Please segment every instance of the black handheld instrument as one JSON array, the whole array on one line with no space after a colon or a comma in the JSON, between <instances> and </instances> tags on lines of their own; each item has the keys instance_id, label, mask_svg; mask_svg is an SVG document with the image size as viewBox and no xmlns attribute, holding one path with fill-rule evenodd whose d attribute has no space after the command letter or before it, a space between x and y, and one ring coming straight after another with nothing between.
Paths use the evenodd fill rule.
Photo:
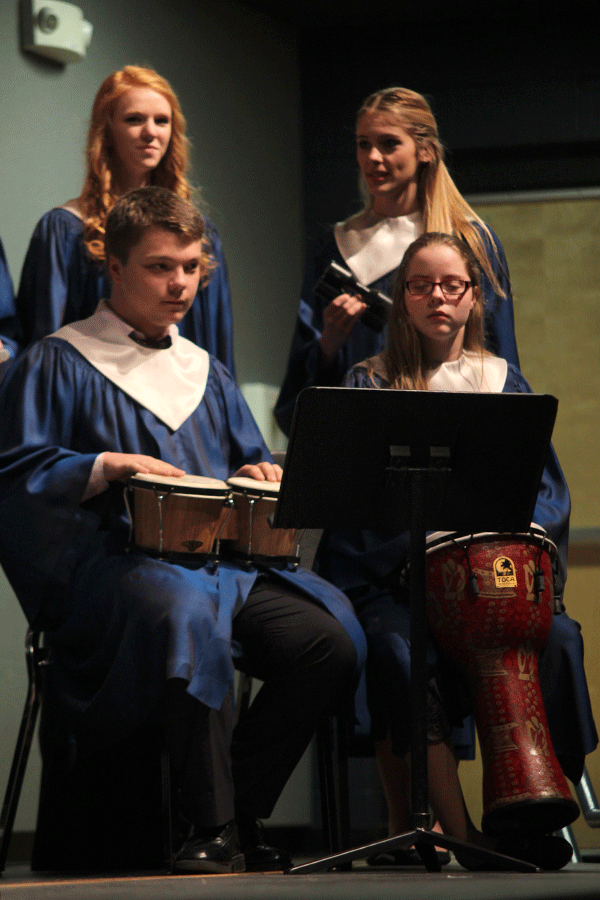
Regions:
<instances>
[{"instance_id":1,"label":"black handheld instrument","mask_svg":"<svg viewBox=\"0 0 600 900\"><path fill-rule=\"evenodd\" d=\"M386 294L371 289L360 283L350 271L332 260L315 286L315 295L324 305L328 305L335 297L345 293L358 296L368 305L361 318L363 323L377 332L381 331L385 326L392 301Z\"/></svg>"}]
</instances>

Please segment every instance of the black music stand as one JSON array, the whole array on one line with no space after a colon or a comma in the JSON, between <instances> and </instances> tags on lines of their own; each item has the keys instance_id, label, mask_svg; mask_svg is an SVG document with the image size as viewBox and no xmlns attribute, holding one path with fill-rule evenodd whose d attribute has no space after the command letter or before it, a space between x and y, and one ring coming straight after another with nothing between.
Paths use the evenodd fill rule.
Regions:
<instances>
[{"instance_id":1,"label":"black music stand","mask_svg":"<svg viewBox=\"0 0 600 900\"><path fill-rule=\"evenodd\" d=\"M558 400L548 395L516 394L476 394L423 391L394 391L347 388L308 388L298 398L279 497L274 516L274 527L410 530L411 686L411 831L295 867L289 873L308 873L341 866L369 855L415 844L427 871L441 871L435 846L468 851L469 855L502 869L524 872L539 871L535 866L429 830L427 751L427 691L426 531L475 532L527 532L530 526L556 414Z\"/></svg>"}]
</instances>

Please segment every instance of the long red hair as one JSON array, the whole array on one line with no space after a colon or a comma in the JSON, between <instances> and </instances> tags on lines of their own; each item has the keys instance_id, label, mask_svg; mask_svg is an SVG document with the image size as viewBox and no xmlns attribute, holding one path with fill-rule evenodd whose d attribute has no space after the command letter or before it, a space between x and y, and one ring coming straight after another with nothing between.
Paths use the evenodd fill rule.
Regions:
<instances>
[{"instance_id":1,"label":"long red hair","mask_svg":"<svg viewBox=\"0 0 600 900\"><path fill-rule=\"evenodd\" d=\"M108 76L99 88L93 104L86 151L87 171L79 203L84 221L84 242L90 256L97 261L104 261L104 234L106 218L119 196L114 180L114 161L111 136L111 123L118 100L128 91L137 87L150 88L163 96L171 106L172 114L171 138L166 152L151 176L150 183L169 189L182 198L189 199L192 191L186 177L189 164L189 142L186 136L186 124L177 96L167 81L151 69L134 66L128 66Z\"/></svg>"}]
</instances>

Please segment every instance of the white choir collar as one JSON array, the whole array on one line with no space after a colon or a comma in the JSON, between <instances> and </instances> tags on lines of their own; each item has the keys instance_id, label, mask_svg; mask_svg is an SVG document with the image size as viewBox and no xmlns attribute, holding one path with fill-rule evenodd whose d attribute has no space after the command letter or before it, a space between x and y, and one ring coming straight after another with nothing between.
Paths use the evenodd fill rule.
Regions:
<instances>
[{"instance_id":1,"label":"white choir collar","mask_svg":"<svg viewBox=\"0 0 600 900\"><path fill-rule=\"evenodd\" d=\"M207 352L179 335L177 325L171 325L169 331L172 341L171 347L159 350L142 347L129 337L132 327L119 318L102 299L94 314L89 318L64 326L52 335L70 343L103 375L136 401L146 408L173 430L177 430L195 410L204 396L210 364Z\"/></svg>"},{"instance_id":2,"label":"white choir collar","mask_svg":"<svg viewBox=\"0 0 600 900\"><path fill-rule=\"evenodd\" d=\"M483 355L465 350L457 361L443 363L431 372L428 379L429 389L434 391L486 393L502 393L507 375L507 363L504 359L490 355Z\"/></svg>"},{"instance_id":3,"label":"white choir collar","mask_svg":"<svg viewBox=\"0 0 600 900\"><path fill-rule=\"evenodd\" d=\"M383 217L371 210L366 210L343 222L337 223L334 229L335 239L339 250L346 264L358 280L367 286L371 283L394 270L401 262L407 248L423 232L420 213L391 218Z\"/></svg>"}]
</instances>

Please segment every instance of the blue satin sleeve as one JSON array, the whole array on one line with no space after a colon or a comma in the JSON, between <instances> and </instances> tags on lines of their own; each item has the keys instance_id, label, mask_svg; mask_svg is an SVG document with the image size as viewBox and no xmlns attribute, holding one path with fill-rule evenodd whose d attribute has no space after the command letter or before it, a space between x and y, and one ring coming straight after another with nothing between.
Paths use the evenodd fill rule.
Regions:
<instances>
[{"instance_id":1,"label":"blue satin sleeve","mask_svg":"<svg viewBox=\"0 0 600 900\"><path fill-rule=\"evenodd\" d=\"M76 215L64 209L56 208L45 214L35 228L25 258L16 300L18 325L18 340L24 348L43 337L54 332L63 325L89 316L94 312L100 299L110 296L110 283L102 266L91 261L87 256L83 242L83 223Z\"/></svg>"},{"instance_id":2,"label":"blue satin sleeve","mask_svg":"<svg viewBox=\"0 0 600 900\"><path fill-rule=\"evenodd\" d=\"M0 401L3 411L3 427L0 431L0 561L22 604L29 622L43 627L52 620L63 602L65 590L81 555L99 527L100 516L80 504L96 454L81 454L67 448L72 437L71 416L74 397L72 381L58 358L56 374L51 372L40 352L26 355L18 360L2 383ZM37 618L43 606L47 619L40 623Z\"/></svg>"},{"instance_id":3,"label":"blue satin sleeve","mask_svg":"<svg viewBox=\"0 0 600 900\"><path fill-rule=\"evenodd\" d=\"M276 420L283 432L289 435L297 396L304 388L312 386L337 386L349 368L356 363L381 351L385 347L387 328L378 333L358 320L346 345L339 350L336 358L331 365L325 367L322 362L319 343L323 329L323 305L315 296L314 287L328 265L333 261L341 265L346 265L339 251L332 231L314 242L307 256L307 262L288 361L287 369L274 412ZM369 287L389 294L394 273L393 272L372 283Z\"/></svg>"},{"instance_id":4,"label":"blue satin sleeve","mask_svg":"<svg viewBox=\"0 0 600 900\"><path fill-rule=\"evenodd\" d=\"M487 226L491 236L491 240L483 230L479 229L486 248L486 252L492 269L500 286L502 293L496 291L484 271L481 272L482 282L482 293L484 301L484 341L486 349L518 368L519 362L514 324L513 298L508 266L502 244L492 229Z\"/></svg>"},{"instance_id":5,"label":"blue satin sleeve","mask_svg":"<svg viewBox=\"0 0 600 900\"><path fill-rule=\"evenodd\" d=\"M13 286L2 242L0 240L0 334L4 337L13 337L15 311Z\"/></svg>"},{"instance_id":6,"label":"blue satin sleeve","mask_svg":"<svg viewBox=\"0 0 600 900\"><path fill-rule=\"evenodd\" d=\"M2 243L0 240L0 340L4 349L8 350L13 359L17 352L17 344L15 338L16 321L13 286ZM7 360L4 364L0 364L0 380L6 373L11 362Z\"/></svg>"}]
</instances>

